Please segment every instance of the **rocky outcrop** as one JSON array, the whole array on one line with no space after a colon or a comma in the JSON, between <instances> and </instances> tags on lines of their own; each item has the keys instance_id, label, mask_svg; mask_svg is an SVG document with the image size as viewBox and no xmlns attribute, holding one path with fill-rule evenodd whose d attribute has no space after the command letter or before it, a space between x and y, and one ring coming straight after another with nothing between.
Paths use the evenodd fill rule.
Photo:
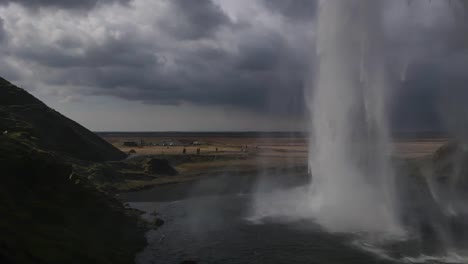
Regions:
<instances>
[{"instance_id":1,"label":"rocky outcrop","mask_svg":"<svg viewBox=\"0 0 468 264\"><path fill-rule=\"evenodd\" d=\"M173 176L177 175L177 171L170 165L168 160L163 159L159 159L152 158L145 160L145 166L144 164L145 169L145 173L151 175L162 175Z\"/></svg>"}]
</instances>

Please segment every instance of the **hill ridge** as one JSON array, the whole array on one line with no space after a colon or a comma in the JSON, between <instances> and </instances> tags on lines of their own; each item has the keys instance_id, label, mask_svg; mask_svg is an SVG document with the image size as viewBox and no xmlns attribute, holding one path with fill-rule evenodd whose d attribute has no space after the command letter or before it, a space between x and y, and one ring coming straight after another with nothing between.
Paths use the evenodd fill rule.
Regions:
<instances>
[{"instance_id":1,"label":"hill ridge","mask_svg":"<svg viewBox=\"0 0 468 264\"><path fill-rule=\"evenodd\" d=\"M124 159L126 155L99 136L72 120L66 117L48 106L25 90L16 86L0 76L0 131L7 131L15 136L30 140L34 140L37 145L45 150L52 151L79 159L93 161L103 161Z\"/></svg>"}]
</instances>

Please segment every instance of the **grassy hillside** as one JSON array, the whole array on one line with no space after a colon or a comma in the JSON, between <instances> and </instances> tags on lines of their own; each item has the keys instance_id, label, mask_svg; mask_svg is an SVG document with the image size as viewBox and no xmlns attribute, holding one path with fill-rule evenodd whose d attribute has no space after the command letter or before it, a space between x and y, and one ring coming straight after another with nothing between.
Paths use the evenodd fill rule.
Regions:
<instances>
[{"instance_id":1,"label":"grassy hillside","mask_svg":"<svg viewBox=\"0 0 468 264\"><path fill-rule=\"evenodd\" d=\"M66 154L75 158L94 161L117 160L125 158L126 155L101 138L77 123L69 119L47 106L24 90L13 85L0 77L0 132L7 131L10 133L15 133L17 137L25 137L36 140L36 144L40 147L47 150Z\"/></svg>"},{"instance_id":2,"label":"grassy hillside","mask_svg":"<svg viewBox=\"0 0 468 264\"><path fill-rule=\"evenodd\" d=\"M93 186L82 179L70 177L72 170L70 165L60 162L59 158L50 153L31 148L29 144L0 135L0 169L2 173L0 179L0 210L0 263L132 263L136 252L142 248L145 242L143 236L144 229L139 228L139 220L137 215L129 215L118 202L95 190Z\"/></svg>"},{"instance_id":3,"label":"grassy hillside","mask_svg":"<svg viewBox=\"0 0 468 264\"><path fill-rule=\"evenodd\" d=\"M0 263L133 263L135 254L145 246L144 227L137 212L126 210L120 202L97 190L94 183L87 181L88 175L77 175L73 170L75 162L94 163L105 160L114 160L124 158L124 154L88 130L53 110L23 90L14 86L0 78Z\"/></svg>"}]
</instances>

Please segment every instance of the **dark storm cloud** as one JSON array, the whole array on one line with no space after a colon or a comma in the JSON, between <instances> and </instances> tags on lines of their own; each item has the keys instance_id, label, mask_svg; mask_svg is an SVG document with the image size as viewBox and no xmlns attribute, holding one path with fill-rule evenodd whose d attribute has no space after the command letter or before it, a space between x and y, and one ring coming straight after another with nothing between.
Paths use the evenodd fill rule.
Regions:
<instances>
[{"instance_id":1,"label":"dark storm cloud","mask_svg":"<svg viewBox=\"0 0 468 264\"><path fill-rule=\"evenodd\" d=\"M219 29L223 26L230 25L230 20L226 14L222 11L220 7L215 4L210 0L199 0L195 1L179 0L170 0L169 2L171 7L170 10L164 18L160 21L160 25L169 33L179 39L184 40L192 40L210 37Z\"/></svg>"},{"instance_id":2,"label":"dark storm cloud","mask_svg":"<svg viewBox=\"0 0 468 264\"><path fill-rule=\"evenodd\" d=\"M288 48L284 42L286 41L280 35L276 34L272 34L258 39L254 38L248 39L243 43L239 46L240 52L238 60L238 69L245 71L266 71L274 69L277 65L281 63L280 58L281 54Z\"/></svg>"},{"instance_id":3,"label":"dark storm cloud","mask_svg":"<svg viewBox=\"0 0 468 264\"><path fill-rule=\"evenodd\" d=\"M415 19L407 20L398 25L399 30L395 35L391 35L389 53L393 55L398 54L402 55L407 68L406 76L402 83L395 83L394 102L392 106L394 127L398 130L407 131L435 131L440 132L455 131L453 123L462 123L460 119L456 122L450 121L453 117L460 117L460 114L454 113L453 106L460 110L467 104L460 102L468 100L468 58L467 17L458 12L463 2L454 1L451 6L443 5L433 6L441 10L436 21L415 23ZM435 5L444 3L434 1Z\"/></svg>"},{"instance_id":4,"label":"dark storm cloud","mask_svg":"<svg viewBox=\"0 0 468 264\"><path fill-rule=\"evenodd\" d=\"M0 43L4 42L6 38L6 33L4 27L4 21L0 16Z\"/></svg>"},{"instance_id":5,"label":"dark storm cloud","mask_svg":"<svg viewBox=\"0 0 468 264\"><path fill-rule=\"evenodd\" d=\"M399 129L405 131L414 131L419 130L440 132L459 133L461 127L463 133L468 132L468 106L465 101L468 100L468 50L460 52L455 52L448 54L443 58L436 58L414 66L410 73L408 73L408 79L402 84L402 88L398 92L396 101L394 107L394 125Z\"/></svg>"},{"instance_id":6,"label":"dark storm cloud","mask_svg":"<svg viewBox=\"0 0 468 264\"><path fill-rule=\"evenodd\" d=\"M393 112L393 124L396 129L401 131L454 132L461 131L456 127L464 124L464 128L468 128L468 122L467 115L462 113L468 113L468 105L465 103L468 98L468 49L463 50L455 50L451 52L446 52L445 54L427 58L412 66L408 71L406 79L398 85L394 97L394 102L392 106Z\"/></svg>"},{"instance_id":7,"label":"dark storm cloud","mask_svg":"<svg viewBox=\"0 0 468 264\"><path fill-rule=\"evenodd\" d=\"M466 140L468 137L468 104L466 103L468 99L468 49L461 52L454 53L443 63L439 64L441 75L440 82L443 89L439 90L440 95L439 114L442 124L446 127L448 132L457 137Z\"/></svg>"},{"instance_id":8,"label":"dark storm cloud","mask_svg":"<svg viewBox=\"0 0 468 264\"><path fill-rule=\"evenodd\" d=\"M274 12L281 14L286 17L295 20L309 20L314 18L316 14L317 0L263 0L265 6Z\"/></svg>"},{"instance_id":9,"label":"dark storm cloud","mask_svg":"<svg viewBox=\"0 0 468 264\"><path fill-rule=\"evenodd\" d=\"M68 87L75 93L86 95L112 95L128 100L137 100L149 104L179 104L185 102L198 105L226 106L262 112L273 111L278 114L299 113L303 106L303 87L307 69L303 51L294 46L281 34L277 31L265 28L260 30L246 21L236 23L243 23L242 27L231 21L221 8L209 0L192 1L178 0L162 1L165 5L154 21L151 32L138 21L134 23L100 24L96 37L76 34L80 30L62 30L54 36L53 41L42 35L51 31L48 24L31 30L39 35L28 34L8 48L10 54L14 55L18 61L27 62L30 67L36 65L40 67L34 72L41 73L40 80L46 85L57 87ZM80 19L81 14L75 14L70 19Z\"/></svg>"},{"instance_id":10,"label":"dark storm cloud","mask_svg":"<svg viewBox=\"0 0 468 264\"><path fill-rule=\"evenodd\" d=\"M96 95L112 95L131 100L139 100L149 104L178 104L182 102L187 102L202 105L221 105L245 108L258 111L267 111L268 94L275 90L284 94L281 102L286 102L285 98L292 95L297 96L302 94L302 86L297 86L285 77L285 69L292 71L297 71L297 59L289 61L281 59L292 56L289 50L281 40L273 36L263 41L258 41L251 43L241 43L239 53L230 52L214 48L200 47L190 51L179 51L172 62L165 60L163 55L150 57L150 54L138 56L139 48L130 44L125 52L130 52L130 58L139 57L148 59L148 63L143 63L144 59L136 60L140 65L125 61L125 55L121 60L118 52L114 55L114 59L102 61L96 58L106 57L107 53L98 54L103 48L88 51L89 57L84 57L79 60L68 57L51 59L45 54L42 61L50 67L67 67L56 79L50 80L54 85L62 85L71 84L79 86L99 87L92 90L89 94ZM175 69L168 70L170 63L175 63ZM294 83L304 76L296 76ZM280 103L274 109L281 109ZM276 43L270 41L276 38ZM162 49L160 53L166 52ZM304 74L297 72L298 75Z\"/></svg>"},{"instance_id":11,"label":"dark storm cloud","mask_svg":"<svg viewBox=\"0 0 468 264\"><path fill-rule=\"evenodd\" d=\"M146 39L139 39L139 36L130 30L125 32L118 38L109 36L101 43L82 43L78 40L70 39L66 36L56 42L54 46L46 45L36 44L34 50L27 47L13 48L15 54L23 59L33 61L52 68L75 68L79 67L84 68L110 67L119 65L137 70L141 68L154 66L158 62L158 58L152 49L152 43ZM69 48L78 47L83 51L78 54L69 52Z\"/></svg>"},{"instance_id":12,"label":"dark storm cloud","mask_svg":"<svg viewBox=\"0 0 468 264\"><path fill-rule=\"evenodd\" d=\"M127 4L132 0L1 0L0 5L6 5L10 3L14 3L19 4L27 8L35 9L45 7L59 8L70 9L91 9L99 5L111 3L116 3Z\"/></svg>"},{"instance_id":13,"label":"dark storm cloud","mask_svg":"<svg viewBox=\"0 0 468 264\"><path fill-rule=\"evenodd\" d=\"M392 106L393 112L393 127L402 132L411 132L419 130L428 131L436 131L441 132L443 129L439 114L439 92L442 76L437 66L432 63L426 63L421 65L415 65L410 71L406 80L399 84L401 87L394 96L395 100Z\"/></svg>"},{"instance_id":14,"label":"dark storm cloud","mask_svg":"<svg viewBox=\"0 0 468 264\"><path fill-rule=\"evenodd\" d=\"M313 30L317 0L257 0L263 5L258 18L233 18L227 15L225 10L210 0L134 0L131 8L118 8L113 5L107 5L108 9L92 9L95 5L130 2L115 0L55 1L11 0L3 3L15 2L30 7L48 7L89 10L88 14L73 11L66 21L51 10L32 14L26 13L17 15L9 11L2 13L13 16L0 21L0 41L6 34L15 39L6 45L9 61L0 58L0 71L21 80L21 74L14 76L12 66L30 70L34 83L41 83L72 94L116 96L128 100L135 100L150 104L176 105L185 102L196 105L225 106L283 115L302 115L305 107L304 92L306 81L313 82L313 66L314 40L306 37L306 30ZM416 61L410 64L405 82L395 82L394 122L400 128L411 130L415 127L440 127L440 97L444 92L444 87L464 87L468 58L458 57L468 45L463 44L464 37L458 27L454 27L453 21L430 26L419 25L411 30L406 28L413 22L403 21L396 27L400 30L392 34L387 56L392 58L404 51ZM14 7L3 5L6 10ZM459 98L466 98L462 92ZM23 12L17 8L14 12Z\"/></svg>"}]
</instances>

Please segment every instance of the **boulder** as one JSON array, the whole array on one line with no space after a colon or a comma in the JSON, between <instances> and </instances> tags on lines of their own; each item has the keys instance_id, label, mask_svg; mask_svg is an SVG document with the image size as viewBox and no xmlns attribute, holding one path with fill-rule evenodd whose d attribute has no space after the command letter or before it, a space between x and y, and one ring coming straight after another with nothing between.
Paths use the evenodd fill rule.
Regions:
<instances>
[{"instance_id":1,"label":"boulder","mask_svg":"<svg viewBox=\"0 0 468 264\"><path fill-rule=\"evenodd\" d=\"M155 227L159 227L161 226L165 223L164 220L160 219L161 218L156 218L153 223L153 224Z\"/></svg>"},{"instance_id":2,"label":"boulder","mask_svg":"<svg viewBox=\"0 0 468 264\"><path fill-rule=\"evenodd\" d=\"M169 164L168 160L151 158L152 159L148 159L145 163L145 172L146 174L157 175L163 175L174 176L178 174L178 172Z\"/></svg>"}]
</instances>

